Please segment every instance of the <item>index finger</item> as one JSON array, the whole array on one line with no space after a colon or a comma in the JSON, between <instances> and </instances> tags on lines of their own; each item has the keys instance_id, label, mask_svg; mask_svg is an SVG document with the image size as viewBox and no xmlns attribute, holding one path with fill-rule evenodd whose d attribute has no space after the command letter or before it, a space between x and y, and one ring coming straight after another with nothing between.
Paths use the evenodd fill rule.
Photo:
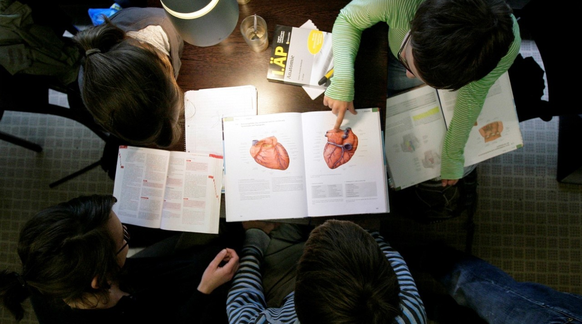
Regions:
<instances>
[{"instance_id":1,"label":"index finger","mask_svg":"<svg viewBox=\"0 0 582 324\"><path fill-rule=\"evenodd\" d=\"M344 118L345 112L345 110L341 110L341 108L339 112L338 110L338 113L335 125L334 124L334 129L340 129L342 123Z\"/></svg>"}]
</instances>

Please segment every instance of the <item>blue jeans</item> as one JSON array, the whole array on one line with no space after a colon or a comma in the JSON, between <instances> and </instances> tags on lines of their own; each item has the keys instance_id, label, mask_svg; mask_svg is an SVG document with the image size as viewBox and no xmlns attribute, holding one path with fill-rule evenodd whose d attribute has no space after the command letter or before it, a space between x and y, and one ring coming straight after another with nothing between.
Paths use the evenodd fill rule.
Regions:
<instances>
[{"instance_id":1,"label":"blue jeans","mask_svg":"<svg viewBox=\"0 0 582 324\"><path fill-rule=\"evenodd\" d=\"M481 259L463 253L457 252L452 267L437 277L457 303L470 308L477 312L479 316L491 324L499 323L508 324L539 323L547 324L552 323L573 323L582 324L582 296L557 291L541 284L526 282L517 282L506 273Z\"/></svg>"}]
</instances>

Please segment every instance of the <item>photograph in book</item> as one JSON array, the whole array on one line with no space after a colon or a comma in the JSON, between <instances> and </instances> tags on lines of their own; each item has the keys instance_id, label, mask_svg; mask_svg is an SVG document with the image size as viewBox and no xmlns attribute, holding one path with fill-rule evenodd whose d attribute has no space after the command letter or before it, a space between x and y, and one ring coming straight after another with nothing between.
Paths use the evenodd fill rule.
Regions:
<instances>
[{"instance_id":1,"label":"photograph in book","mask_svg":"<svg viewBox=\"0 0 582 324\"><path fill-rule=\"evenodd\" d=\"M448 125L452 119L457 93L453 91L436 90L428 86L422 86L386 99L385 151L390 177L390 187L400 190L427 180L440 178L440 172L442 156L442 148ZM508 74L504 73L490 89L479 117L471 131L464 150L465 166L469 166L522 147L523 142Z\"/></svg>"},{"instance_id":2,"label":"photograph in book","mask_svg":"<svg viewBox=\"0 0 582 324\"><path fill-rule=\"evenodd\" d=\"M122 222L133 225L179 231L217 234L219 225L221 196L222 170L223 161L222 156L196 153L192 153L127 146L120 146L113 193L118 201L112 208Z\"/></svg>"},{"instance_id":3,"label":"photograph in book","mask_svg":"<svg viewBox=\"0 0 582 324\"><path fill-rule=\"evenodd\" d=\"M263 115L224 118L225 151L226 219L230 221L281 219L388 212L387 177L384 163L379 109L359 109L357 115L347 114L340 130L329 130L336 117L327 111L299 113L282 113Z\"/></svg>"}]
</instances>

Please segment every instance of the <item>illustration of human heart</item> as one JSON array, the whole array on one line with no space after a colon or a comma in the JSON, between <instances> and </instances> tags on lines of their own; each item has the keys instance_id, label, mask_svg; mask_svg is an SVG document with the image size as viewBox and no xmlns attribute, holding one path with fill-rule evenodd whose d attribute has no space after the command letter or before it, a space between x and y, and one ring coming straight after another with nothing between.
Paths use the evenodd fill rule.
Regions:
<instances>
[{"instance_id":1,"label":"illustration of human heart","mask_svg":"<svg viewBox=\"0 0 582 324\"><path fill-rule=\"evenodd\" d=\"M327 131L325 136L327 137L327 142L324 148L323 156L326 163L330 169L334 169L348 162L352 157L356 151L358 144L358 138L349 127L344 130L336 129Z\"/></svg>"},{"instance_id":2,"label":"illustration of human heart","mask_svg":"<svg viewBox=\"0 0 582 324\"><path fill-rule=\"evenodd\" d=\"M250 153L251 155L257 163L267 168L279 170L285 170L288 168L290 161L289 156L285 148L278 142L276 137L272 136L259 140L254 140L250 149Z\"/></svg>"}]
</instances>

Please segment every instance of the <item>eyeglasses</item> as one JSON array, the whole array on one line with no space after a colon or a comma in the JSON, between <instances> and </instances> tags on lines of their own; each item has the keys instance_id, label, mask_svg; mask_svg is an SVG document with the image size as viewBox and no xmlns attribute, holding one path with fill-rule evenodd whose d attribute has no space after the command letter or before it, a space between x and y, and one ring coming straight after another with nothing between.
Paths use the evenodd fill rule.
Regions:
<instances>
[{"instance_id":1,"label":"eyeglasses","mask_svg":"<svg viewBox=\"0 0 582 324\"><path fill-rule=\"evenodd\" d=\"M414 74L411 70L407 61L403 58L402 53L406 46L409 42L411 34L409 33L408 33L401 47L398 52L397 57L399 61L407 71L414 75Z\"/></svg>"},{"instance_id":2,"label":"eyeglasses","mask_svg":"<svg viewBox=\"0 0 582 324\"><path fill-rule=\"evenodd\" d=\"M124 226L122 223L123 232L123 236L125 243L118 251L116 254L117 255L122 252L129 243L130 241L130 235L125 224Z\"/></svg>"}]
</instances>

